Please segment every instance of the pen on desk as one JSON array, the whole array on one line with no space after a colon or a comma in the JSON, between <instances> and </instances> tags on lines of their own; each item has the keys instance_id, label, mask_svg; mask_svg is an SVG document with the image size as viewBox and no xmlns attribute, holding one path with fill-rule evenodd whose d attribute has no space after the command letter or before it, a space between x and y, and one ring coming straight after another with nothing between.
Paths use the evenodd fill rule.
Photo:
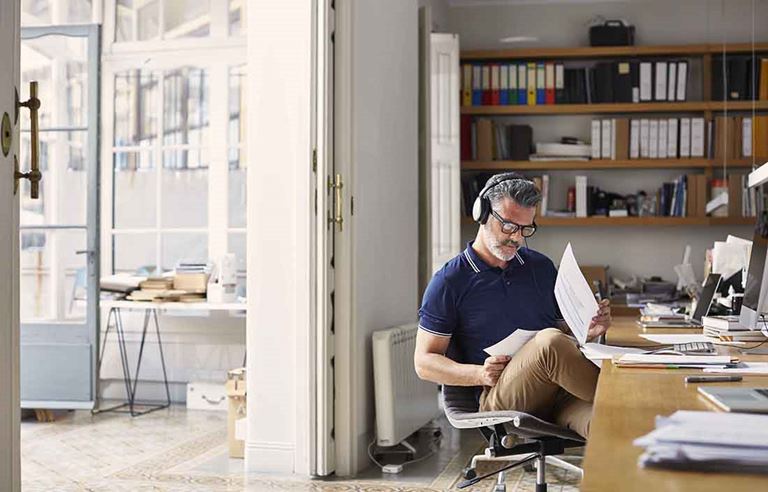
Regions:
<instances>
[{"instance_id":1,"label":"pen on desk","mask_svg":"<svg viewBox=\"0 0 768 492\"><path fill-rule=\"evenodd\" d=\"M734 375L732 376L688 376L684 379L686 383L694 383L717 382L737 382L742 380L742 376Z\"/></svg>"}]
</instances>

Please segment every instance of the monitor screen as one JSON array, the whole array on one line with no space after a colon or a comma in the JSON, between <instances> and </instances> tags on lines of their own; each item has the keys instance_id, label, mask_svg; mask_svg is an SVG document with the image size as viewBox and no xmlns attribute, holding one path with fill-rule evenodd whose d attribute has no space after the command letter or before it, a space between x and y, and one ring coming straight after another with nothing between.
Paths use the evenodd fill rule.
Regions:
<instances>
[{"instance_id":1,"label":"monitor screen","mask_svg":"<svg viewBox=\"0 0 768 492\"><path fill-rule=\"evenodd\" d=\"M721 279L721 274L709 274L705 280L702 291L695 309L692 315L692 319L698 322L701 322L703 317L707 315L711 306L713 298Z\"/></svg>"},{"instance_id":2,"label":"monitor screen","mask_svg":"<svg viewBox=\"0 0 768 492\"><path fill-rule=\"evenodd\" d=\"M765 266L766 254L768 247L768 240L760 235L754 234L753 241L749 263L743 302L743 306L748 308L755 312L760 308L759 304L761 287L763 280L763 275Z\"/></svg>"}]
</instances>

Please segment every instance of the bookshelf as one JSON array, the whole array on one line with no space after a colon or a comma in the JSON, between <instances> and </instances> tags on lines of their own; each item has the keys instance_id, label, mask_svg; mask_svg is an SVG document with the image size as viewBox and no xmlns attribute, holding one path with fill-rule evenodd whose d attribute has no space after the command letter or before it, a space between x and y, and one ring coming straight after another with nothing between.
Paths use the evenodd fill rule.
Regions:
<instances>
[{"instance_id":1,"label":"bookshelf","mask_svg":"<svg viewBox=\"0 0 768 492\"><path fill-rule=\"evenodd\" d=\"M685 56L687 57L722 54L724 50L722 45L716 44L694 44L690 45L665 45L633 46L599 47L545 48L528 48L501 50L468 50L461 53L462 61L480 61L502 59L585 59L623 57ZM751 43L738 43L724 46L726 54L750 53L754 47ZM768 43L755 43L754 48L757 52L768 51Z\"/></svg>"},{"instance_id":2,"label":"bookshelf","mask_svg":"<svg viewBox=\"0 0 768 492\"><path fill-rule=\"evenodd\" d=\"M706 125L725 112L745 115L754 111L760 114L768 113L768 100L713 100L713 80L718 69L712 65L719 55L746 55L754 51L764 58L768 52L768 43L740 43L726 45L712 44L600 47L559 47L461 51L460 64L472 63L577 62L633 61L659 61L665 57L690 60L701 64L695 80L688 79L688 94L703 100L574 104L565 103L529 105L520 104L459 106L461 115L494 117L533 116L552 117L571 115L625 115L630 118L675 118L673 112L686 117L695 116L704 119ZM461 173L517 171L539 171L546 172L576 170L609 172L613 170L697 170L705 175L709 183L723 167L723 158L654 159L531 160L527 161L503 160L461 160ZM592 216L579 218L544 216L536 220L542 226L584 226L619 227L751 225L755 222L755 217L661 216L621 217ZM746 174L753 164L753 158L737 158L727 157L727 167ZM701 84L701 91L691 91L692 84ZM464 217L462 224L473 224L472 219ZM758 165L766 160L758 157L754 161Z\"/></svg>"},{"instance_id":3,"label":"bookshelf","mask_svg":"<svg viewBox=\"0 0 768 492\"><path fill-rule=\"evenodd\" d=\"M461 114L476 115L534 115L538 114L559 115L633 113L707 112L740 111L751 111L753 107L752 101L728 101L726 106L724 102L703 101L699 102L683 102L667 103L663 102L649 103L611 103L589 104L559 104L528 106L524 105L504 106L461 106ZM768 101L755 101L754 106L756 110L768 110Z\"/></svg>"},{"instance_id":4,"label":"bookshelf","mask_svg":"<svg viewBox=\"0 0 768 492\"><path fill-rule=\"evenodd\" d=\"M704 159L691 158L674 160L658 159L602 160L524 161L461 161L461 171L496 171L501 172L519 170L593 170L628 169L709 169L722 167L721 161L714 159ZM739 168L751 168L752 164L750 159L728 160L728 167Z\"/></svg>"},{"instance_id":5,"label":"bookshelf","mask_svg":"<svg viewBox=\"0 0 768 492\"><path fill-rule=\"evenodd\" d=\"M545 216L536 218L536 224L543 227L548 226L588 226L613 227L671 226L717 226L754 225L755 217L671 217L651 216L629 217L605 217L601 216L585 217L557 217ZM461 224L472 225L476 223L469 217L464 216Z\"/></svg>"}]
</instances>

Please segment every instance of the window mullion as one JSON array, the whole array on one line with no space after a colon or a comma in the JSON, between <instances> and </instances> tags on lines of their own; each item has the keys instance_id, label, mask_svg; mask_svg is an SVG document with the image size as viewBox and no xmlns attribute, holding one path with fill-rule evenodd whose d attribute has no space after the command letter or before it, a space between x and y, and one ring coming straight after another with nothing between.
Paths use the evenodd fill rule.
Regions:
<instances>
[{"instance_id":1,"label":"window mullion","mask_svg":"<svg viewBox=\"0 0 768 492\"><path fill-rule=\"evenodd\" d=\"M156 209L155 226L158 231L162 231L163 224L162 223L163 199L162 187L163 169L163 151L162 147L165 131L165 121L166 117L165 106L165 72L158 72L158 92L159 96L158 107L158 132L156 140L155 151L156 189ZM163 245L162 232L156 232L156 274L162 274L162 249Z\"/></svg>"},{"instance_id":2,"label":"window mullion","mask_svg":"<svg viewBox=\"0 0 768 492\"><path fill-rule=\"evenodd\" d=\"M228 222L228 177L227 154L228 103L229 95L228 66L224 64L216 64L210 67L209 110L209 153L210 157L208 191L208 225L209 229L208 240L209 257L217 261L228 252L227 226Z\"/></svg>"}]
</instances>

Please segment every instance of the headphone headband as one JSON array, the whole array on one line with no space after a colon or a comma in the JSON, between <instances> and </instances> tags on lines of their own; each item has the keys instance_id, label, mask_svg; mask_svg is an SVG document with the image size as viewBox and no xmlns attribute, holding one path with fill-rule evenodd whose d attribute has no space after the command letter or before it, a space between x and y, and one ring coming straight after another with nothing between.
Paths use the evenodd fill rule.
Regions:
<instances>
[{"instance_id":1,"label":"headphone headband","mask_svg":"<svg viewBox=\"0 0 768 492\"><path fill-rule=\"evenodd\" d=\"M520 180L529 182L533 181L516 172L508 172L492 176L477 196L473 205L473 219L480 224L485 224L490 214L491 208L490 200L486 196L492 189L503 182L508 181Z\"/></svg>"}]
</instances>

